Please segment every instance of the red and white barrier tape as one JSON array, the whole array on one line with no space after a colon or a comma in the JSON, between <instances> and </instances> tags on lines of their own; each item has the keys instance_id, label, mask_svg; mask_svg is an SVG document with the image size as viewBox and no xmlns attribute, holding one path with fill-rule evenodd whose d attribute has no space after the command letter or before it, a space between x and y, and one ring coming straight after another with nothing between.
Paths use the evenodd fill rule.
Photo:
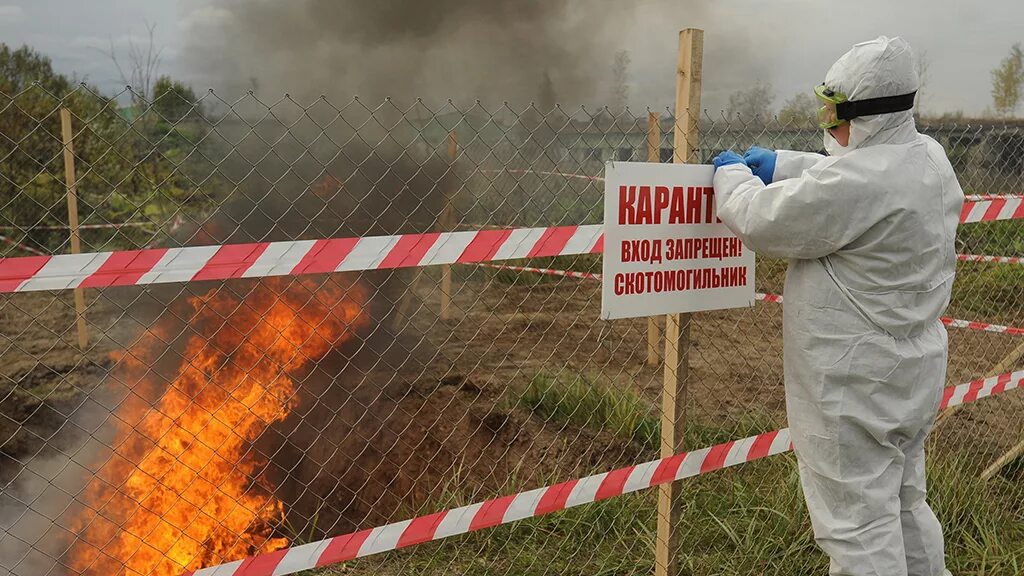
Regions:
<instances>
[{"instance_id":1,"label":"red and white barrier tape","mask_svg":"<svg viewBox=\"0 0 1024 576\"><path fill-rule=\"evenodd\" d=\"M998 199L1003 199L1024 198L1024 195L1018 194L987 194L985 195L965 195L965 201L971 202Z\"/></svg>"},{"instance_id":2,"label":"red and white barrier tape","mask_svg":"<svg viewBox=\"0 0 1024 576\"><path fill-rule=\"evenodd\" d=\"M944 316L940 318L944 325L956 328L961 328L1012 335L1024 335L1024 328L1020 328L981 322L956 319ZM557 276L600 281L603 277L599 274L538 268L502 265L480 264L483 266L494 269L534 273ZM756 293L754 299L768 302L783 303L785 299L780 295Z\"/></svg>"},{"instance_id":3,"label":"red and white barrier tape","mask_svg":"<svg viewBox=\"0 0 1024 576\"><path fill-rule=\"evenodd\" d=\"M975 255L961 254L957 256L960 261L979 262L1015 264L1020 264L1024 263L1024 257L1005 257L995 256Z\"/></svg>"},{"instance_id":4,"label":"red and white barrier tape","mask_svg":"<svg viewBox=\"0 0 1024 576\"><path fill-rule=\"evenodd\" d=\"M590 181L605 181L603 177L580 174L555 172L551 171L539 171L519 169L503 169L501 170L479 170L479 172L487 174L492 173L505 173L521 175L527 174L531 174L549 176L559 176Z\"/></svg>"},{"instance_id":5,"label":"red and white barrier tape","mask_svg":"<svg viewBox=\"0 0 1024 576\"><path fill-rule=\"evenodd\" d=\"M967 320L956 319L944 316L939 319L943 324L949 327L975 330L1019 336L1024 334L1024 328L1020 328ZM783 303L783 296L759 293L755 295L756 299L770 302Z\"/></svg>"},{"instance_id":6,"label":"red and white barrier tape","mask_svg":"<svg viewBox=\"0 0 1024 576\"><path fill-rule=\"evenodd\" d=\"M150 226L152 223L136 222L125 222L123 223L93 224L83 224L76 227L79 229L117 229L127 227L143 227ZM28 225L26 226L0 226L0 230L70 230L70 225L54 225L46 226Z\"/></svg>"},{"instance_id":7,"label":"red and white barrier tape","mask_svg":"<svg viewBox=\"0 0 1024 576\"><path fill-rule=\"evenodd\" d=\"M603 251L602 225L451 232L371 237L223 245L0 259L0 293L134 285L371 270L594 253Z\"/></svg>"},{"instance_id":8,"label":"red and white barrier tape","mask_svg":"<svg viewBox=\"0 0 1024 576\"><path fill-rule=\"evenodd\" d=\"M558 270L550 269L505 265L480 264L480 266L498 270L504 270L534 273L556 276L601 281L602 275L598 274L583 272Z\"/></svg>"},{"instance_id":9,"label":"red and white barrier tape","mask_svg":"<svg viewBox=\"0 0 1024 576\"><path fill-rule=\"evenodd\" d=\"M260 555L221 565L188 572L185 576L282 576L497 526L544 515L577 506L592 503L790 451L792 447L789 428L774 431L546 487L519 493L357 532ZM945 388L940 409L971 402L1022 387L1024 370Z\"/></svg>"},{"instance_id":10,"label":"red and white barrier tape","mask_svg":"<svg viewBox=\"0 0 1024 576\"><path fill-rule=\"evenodd\" d=\"M5 236L0 235L0 242L13 246L23 251L42 256L46 256L44 253L36 249L17 242ZM0 259L0 264L4 259Z\"/></svg>"},{"instance_id":11,"label":"red and white barrier tape","mask_svg":"<svg viewBox=\"0 0 1024 576\"><path fill-rule=\"evenodd\" d=\"M585 254L603 252L602 225L576 226L454 232L210 246L0 259L0 293L229 279L412 267L443 264L489 262L511 259ZM995 200L965 204L962 221L969 222L1024 218L1023 199Z\"/></svg>"},{"instance_id":12,"label":"red and white barrier tape","mask_svg":"<svg viewBox=\"0 0 1024 576\"><path fill-rule=\"evenodd\" d=\"M1000 325L980 322L957 319L942 316L941 320L945 326L957 328L963 328L982 331L1019 336L1024 334L1024 328L1020 328Z\"/></svg>"},{"instance_id":13,"label":"red and white barrier tape","mask_svg":"<svg viewBox=\"0 0 1024 576\"><path fill-rule=\"evenodd\" d=\"M962 210L960 223L970 223L1017 219L1024 218L1024 197L1008 197L964 203Z\"/></svg>"}]
</instances>

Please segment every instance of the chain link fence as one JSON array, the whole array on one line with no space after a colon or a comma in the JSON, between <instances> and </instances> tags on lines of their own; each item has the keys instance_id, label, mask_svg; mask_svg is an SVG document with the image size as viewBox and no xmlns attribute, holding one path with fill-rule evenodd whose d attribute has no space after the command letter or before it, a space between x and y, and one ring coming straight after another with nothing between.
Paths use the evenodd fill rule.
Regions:
<instances>
[{"instance_id":1,"label":"chain link fence","mask_svg":"<svg viewBox=\"0 0 1024 576\"><path fill-rule=\"evenodd\" d=\"M171 575L646 461L658 456L662 366L648 359L648 320L599 321L600 283L591 280L473 264L84 289L85 349L79 347L73 291L0 293L0 573ZM400 234L599 224L603 221L603 162L671 158L673 118L666 110L659 117L660 146L648 150L649 112L446 104L244 98L229 101L211 92L194 102L170 92L153 101L129 92L108 98L83 86L64 94L35 84L0 97L0 256L14 258L71 251L61 108L70 109L80 251L137 250L292 240L305 241ZM654 570L655 491L646 491L522 522L321 569L315 574L646 574ZM1019 391L969 405L943 417L930 443L931 499L946 531L948 559L953 573L1016 574L1024 559L1024 402ZM685 574L822 574L828 561L815 547L790 453L683 481L680 563ZM698 448L786 426L782 376L781 303L761 302L755 308L694 314L687 385L686 445ZM945 146L967 195L1024 194L1024 127L1010 123L919 124ZM948 314L955 318L1012 327L1024 326L1024 266L1018 263L963 261ZM706 162L720 150L750 146L819 151L823 134L808 122L757 121L707 114L700 121L699 161ZM1013 333L951 328L948 386L1022 367L1024 339ZM963 254L1024 257L1020 220L961 225L958 247ZM518 260L503 264L599 273L599 254ZM786 262L757 258L758 291L780 295Z\"/></svg>"}]
</instances>

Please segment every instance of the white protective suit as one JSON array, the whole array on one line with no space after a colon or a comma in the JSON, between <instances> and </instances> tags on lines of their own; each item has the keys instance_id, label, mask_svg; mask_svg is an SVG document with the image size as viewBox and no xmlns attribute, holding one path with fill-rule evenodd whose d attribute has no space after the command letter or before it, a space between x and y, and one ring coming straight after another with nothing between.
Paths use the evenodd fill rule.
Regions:
<instances>
[{"instance_id":1,"label":"white protective suit","mask_svg":"<svg viewBox=\"0 0 1024 576\"><path fill-rule=\"evenodd\" d=\"M833 156L779 150L773 184L766 186L742 163L721 167L713 177L720 219L759 255L789 258L784 297L784 366L787 409L804 492L818 545L830 556L832 575L939 576L945 572L941 525L926 502L924 442L935 418L945 383L948 333L938 319L949 302L956 264L954 240L964 196L945 153L936 141L917 132L911 111L853 119L849 146L843 149L825 132L826 145ZM906 41L884 37L857 45L830 69L825 84L854 100L906 94L919 88L912 53Z\"/></svg>"}]
</instances>

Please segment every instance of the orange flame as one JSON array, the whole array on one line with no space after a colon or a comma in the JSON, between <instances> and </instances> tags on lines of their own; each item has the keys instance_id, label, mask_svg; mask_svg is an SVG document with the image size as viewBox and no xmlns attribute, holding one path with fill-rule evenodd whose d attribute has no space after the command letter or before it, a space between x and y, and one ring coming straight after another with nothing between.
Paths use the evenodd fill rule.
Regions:
<instances>
[{"instance_id":1,"label":"orange flame","mask_svg":"<svg viewBox=\"0 0 1024 576\"><path fill-rule=\"evenodd\" d=\"M69 553L68 566L82 574L163 576L285 547L287 538L273 537L273 527L282 524L284 510L261 475L266 463L251 445L272 423L283 420L297 403L293 375L351 337L370 321L365 311L367 292L359 286L319 285L312 280L276 279L265 281L241 298L224 286L189 300L192 310L182 358L164 391L155 373L160 359L170 353L171 323L167 322L148 332L120 358L116 375L131 391L117 409L118 429L113 451L87 487L82 499L88 511L77 516L74 531L79 536Z\"/></svg>"}]
</instances>

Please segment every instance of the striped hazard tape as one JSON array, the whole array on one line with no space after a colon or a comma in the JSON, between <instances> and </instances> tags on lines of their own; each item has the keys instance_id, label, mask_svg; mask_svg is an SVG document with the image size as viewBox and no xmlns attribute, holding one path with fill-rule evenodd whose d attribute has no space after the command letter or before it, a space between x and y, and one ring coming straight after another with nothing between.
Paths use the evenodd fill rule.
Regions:
<instances>
[{"instance_id":1,"label":"striped hazard tape","mask_svg":"<svg viewBox=\"0 0 1024 576\"><path fill-rule=\"evenodd\" d=\"M1020 264L1024 263L1024 257L1009 257L993 256L979 255L959 254L957 258L961 261L994 263L1013 264Z\"/></svg>"},{"instance_id":2,"label":"striped hazard tape","mask_svg":"<svg viewBox=\"0 0 1024 576\"><path fill-rule=\"evenodd\" d=\"M121 223L89 224L82 224L77 226L78 230L95 229L118 229L128 227L150 227L156 225L152 223L138 222L125 222ZM68 225L38 225L6 226L0 226L0 230L11 230L15 231L22 230L28 231L43 230L69 230L72 228Z\"/></svg>"},{"instance_id":3,"label":"striped hazard tape","mask_svg":"<svg viewBox=\"0 0 1024 576\"><path fill-rule=\"evenodd\" d=\"M505 229L350 238L188 247L0 259L0 293L230 279L413 267L443 264L488 262L512 259L599 253L603 251L603 227L599 225ZM964 205L963 223L1024 217L1024 198L969 203Z\"/></svg>"},{"instance_id":4,"label":"striped hazard tape","mask_svg":"<svg viewBox=\"0 0 1024 576\"><path fill-rule=\"evenodd\" d=\"M971 223L1019 219L1024 218L1024 197L1013 196L1005 198L998 198L964 203L961 214L960 223Z\"/></svg>"},{"instance_id":5,"label":"striped hazard tape","mask_svg":"<svg viewBox=\"0 0 1024 576\"><path fill-rule=\"evenodd\" d=\"M789 429L781 429L612 471L373 528L185 573L186 576L282 576L489 528L596 502L790 451L792 447ZM945 388L940 410L1021 388L1024 371L1018 371Z\"/></svg>"},{"instance_id":6,"label":"striped hazard tape","mask_svg":"<svg viewBox=\"0 0 1024 576\"><path fill-rule=\"evenodd\" d=\"M965 200L970 202L977 201L997 199L1003 199L1024 198L1024 195L1018 194L988 194L984 195L965 195Z\"/></svg>"},{"instance_id":7,"label":"striped hazard tape","mask_svg":"<svg viewBox=\"0 0 1024 576\"><path fill-rule=\"evenodd\" d=\"M956 328L960 328L1012 335L1024 335L1024 328L1020 328L981 322L957 319L943 316L940 319L945 326ZM505 265L481 264L479 265L494 269L543 274L548 275L600 281L603 275L590 273ZM782 295L755 293L755 300L782 304L784 300Z\"/></svg>"},{"instance_id":8,"label":"striped hazard tape","mask_svg":"<svg viewBox=\"0 0 1024 576\"><path fill-rule=\"evenodd\" d=\"M505 270L521 272L535 273L547 275L600 281L603 275L593 273L550 269L507 265L480 264L480 266L498 270Z\"/></svg>"},{"instance_id":9,"label":"striped hazard tape","mask_svg":"<svg viewBox=\"0 0 1024 576\"><path fill-rule=\"evenodd\" d=\"M964 320L943 316L940 319L943 324L949 327L960 328L1012 335L1024 335L1024 328L1013 327L981 322ZM756 299L776 303L784 303L783 296L768 294L759 294L754 295Z\"/></svg>"},{"instance_id":10,"label":"striped hazard tape","mask_svg":"<svg viewBox=\"0 0 1024 576\"><path fill-rule=\"evenodd\" d=\"M45 253L26 245L17 242L5 236L0 235L0 243L7 244L23 251L45 257ZM0 264L1 266L4 259L0 259Z\"/></svg>"},{"instance_id":11,"label":"striped hazard tape","mask_svg":"<svg viewBox=\"0 0 1024 576\"><path fill-rule=\"evenodd\" d=\"M468 231L371 237L223 245L0 259L0 293L120 286L357 271L595 253L603 251L602 225Z\"/></svg>"},{"instance_id":12,"label":"striped hazard tape","mask_svg":"<svg viewBox=\"0 0 1024 576\"><path fill-rule=\"evenodd\" d=\"M575 179L580 179L590 181L598 181L603 182L605 178L597 176L593 176L582 174L557 172L551 171L540 171L520 169L502 169L500 170L479 170L480 173L489 174L507 173L515 175L523 175L530 174L546 176L557 176Z\"/></svg>"}]
</instances>

